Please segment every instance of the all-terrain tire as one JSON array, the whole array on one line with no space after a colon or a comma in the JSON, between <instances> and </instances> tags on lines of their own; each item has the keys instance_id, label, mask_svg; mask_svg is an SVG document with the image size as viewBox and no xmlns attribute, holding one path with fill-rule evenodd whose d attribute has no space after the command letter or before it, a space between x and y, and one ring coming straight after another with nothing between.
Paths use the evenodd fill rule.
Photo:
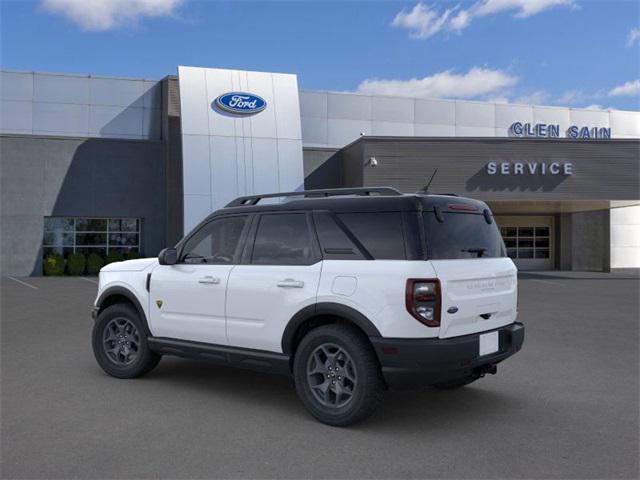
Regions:
<instances>
[{"instance_id":1,"label":"all-terrain tire","mask_svg":"<svg viewBox=\"0 0 640 480\"><path fill-rule=\"evenodd\" d=\"M92 338L92 345L95 358L102 369L109 375L119 378L133 378L141 376L152 370L161 359L161 355L151 351L148 345L146 331L143 322L135 308L127 304L114 304L104 309L98 316L93 327Z\"/></svg>"},{"instance_id":2,"label":"all-terrain tire","mask_svg":"<svg viewBox=\"0 0 640 480\"><path fill-rule=\"evenodd\" d=\"M341 324L331 324L318 327L307 333L298 346L294 359L294 376L297 393L308 411L321 422L333 426L348 426L364 420L372 415L382 402L385 386L377 358L366 336L357 327Z\"/></svg>"}]
</instances>

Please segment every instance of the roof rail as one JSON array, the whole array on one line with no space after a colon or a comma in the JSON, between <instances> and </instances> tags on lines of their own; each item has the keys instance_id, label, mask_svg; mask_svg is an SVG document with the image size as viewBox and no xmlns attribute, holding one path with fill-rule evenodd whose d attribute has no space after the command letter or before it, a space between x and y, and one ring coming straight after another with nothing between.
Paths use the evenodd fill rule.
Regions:
<instances>
[{"instance_id":1,"label":"roof rail","mask_svg":"<svg viewBox=\"0 0 640 480\"><path fill-rule=\"evenodd\" d=\"M372 194L376 194L380 196L392 196L403 195L397 189L389 187L360 187L358 188L342 188L315 190L310 190L294 192L285 192L255 195L239 197L227 204L224 208L242 206L250 206L255 205L263 199L268 198L289 197L293 196L316 197L325 197L347 195L357 195L368 196Z\"/></svg>"}]
</instances>

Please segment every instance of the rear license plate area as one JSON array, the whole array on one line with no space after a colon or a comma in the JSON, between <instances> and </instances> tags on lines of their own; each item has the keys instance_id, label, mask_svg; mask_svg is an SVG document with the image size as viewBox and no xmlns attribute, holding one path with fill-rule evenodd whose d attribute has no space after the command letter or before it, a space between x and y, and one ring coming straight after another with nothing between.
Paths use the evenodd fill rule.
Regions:
<instances>
[{"instance_id":1,"label":"rear license plate area","mask_svg":"<svg viewBox=\"0 0 640 480\"><path fill-rule=\"evenodd\" d=\"M479 335L479 356L484 356L493 353L497 352L499 349L499 332L497 331Z\"/></svg>"}]
</instances>

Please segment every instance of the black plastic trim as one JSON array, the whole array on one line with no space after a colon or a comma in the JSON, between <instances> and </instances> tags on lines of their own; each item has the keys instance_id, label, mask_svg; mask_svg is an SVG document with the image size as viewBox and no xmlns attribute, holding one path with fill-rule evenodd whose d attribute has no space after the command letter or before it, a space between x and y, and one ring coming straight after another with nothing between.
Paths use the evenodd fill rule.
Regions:
<instances>
[{"instance_id":1,"label":"black plastic trim","mask_svg":"<svg viewBox=\"0 0 640 480\"><path fill-rule=\"evenodd\" d=\"M370 338L381 365L384 378L390 388L397 389L414 388L463 377L472 374L474 370L487 365L494 365L514 354L521 349L524 339L525 328L522 323L517 322L495 329L457 337L443 338ZM479 336L494 331L499 331L499 350L493 354L482 356L478 355Z\"/></svg>"},{"instance_id":2,"label":"black plastic trim","mask_svg":"<svg viewBox=\"0 0 640 480\"><path fill-rule=\"evenodd\" d=\"M163 337L149 337L148 343L151 350L164 355L174 355L183 357L210 361L218 364L231 366L264 372L288 375L291 374L289 355L280 353L197 342Z\"/></svg>"},{"instance_id":3,"label":"black plastic trim","mask_svg":"<svg viewBox=\"0 0 640 480\"><path fill-rule=\"evenodd\" d=\"M95 303L95 307L97 307L98 311L95 318L97 318L97 314L102 310L102 305L105 300L110 297L116 295L124 296L126 298L133 304L143 322L145 328L145 332L147 336L151 335L146 316L140 303L134 293L123 287L115 286L107 289L103 292Z\"/></svg>"},{"instance_id":4,"label":"black plastic trim","mask_svg":"<svg viewBox=\"0 0 640 480\"><path fill-rule=\"evenodd\" d=\"M321 302L304 308L295 314L288 323L283 334L281 345L283 351L287 354L293 353L296 334L299 328L307 321L317 316L330 316L339 317L351 322L364 331L367 336L372 337L380 337L381 335L379 331L372 322L361 313L350 307L338 303L326 302Z\"/></svg>"}]
</instances>

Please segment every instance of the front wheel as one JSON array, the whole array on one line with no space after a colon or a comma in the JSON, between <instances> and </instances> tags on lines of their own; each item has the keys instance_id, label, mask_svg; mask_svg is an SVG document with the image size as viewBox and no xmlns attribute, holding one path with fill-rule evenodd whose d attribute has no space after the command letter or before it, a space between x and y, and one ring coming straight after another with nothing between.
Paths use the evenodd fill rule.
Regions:
<instances>
[{"instance_id":1,"label":"front wheel","mask_svg":"<svg viewBox=\"0 0 640 480\"><path fill-rule=\"evenodd\" d=\"M138 313L132 306L125 304L114 304L103 310L98 316L94 325L92 336L92 344L95 358L102 369L110 375L119 378L133 378L143 375L153 369L158 363L161 356L150 350L142 321Z\"/></svg>"},{"instance_id":2,"label":"front wheel","mask_svg":"<svg viewBox=\"0 0 640 480\"><path fill-rule=\"evenodd\" d=\"M354 326L332 324L319 327L310 331L302 340L296 352L294 360L294 374L296 389L300 398L307 409L315 418L324 423L336 426L347 426L366 419L373 414L382 401L384 389L384 384L375 354L365 335Z\"/></svg>"}]
</instances>

